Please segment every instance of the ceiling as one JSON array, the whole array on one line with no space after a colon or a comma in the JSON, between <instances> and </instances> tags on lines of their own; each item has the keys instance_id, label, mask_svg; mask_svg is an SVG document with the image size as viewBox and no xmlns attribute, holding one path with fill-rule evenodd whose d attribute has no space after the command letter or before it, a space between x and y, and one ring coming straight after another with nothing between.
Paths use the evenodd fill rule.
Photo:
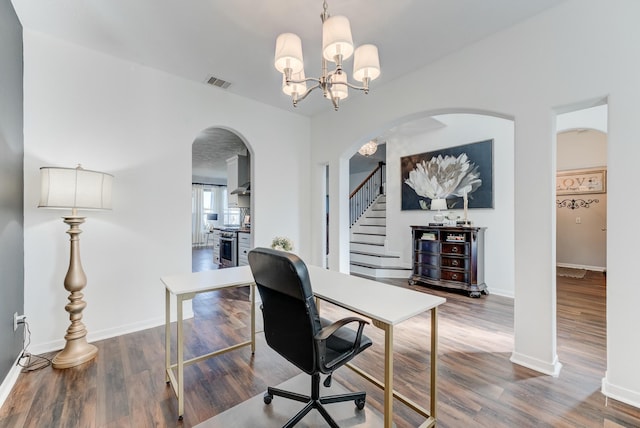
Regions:
<instances>
[{"instance_id":1,"label":"ceiling","mask_svg":"<svg viewBox=\"0 0 640 428\"><path fill-rule=\"evenodd\" d=\"M284 109L293 110L290 98L281 92L281 76L273 66L275 39L281 32L294 32L302 38L306 77L318 77L320 73L321 21L322 0L187 0L62 0L50 1L12 0L23 27L204 84L212 76L232 83L226 90L211 86L211 90L224 90ZM354 44L375 43L379 49L382 74L371 86L371 90L403 75L418 69L491 34L511 26L565 0L327 0L330 15L346 15L351 23ZM297 112L309 116L332 109L331 105L319 93L311 95L296 108ZM351 73L352 59L345 62L345 71Z\"/></svg>"},{"instance_id":2,"label":"ceiling","mask_svg":"<svg viewBox=\"0 0 640 428\"><path fill-rule=\"evenodd\" d=\"M226 91L293 112L292 100L281 92L282 77L273 66L275 39L281 32L294 32L302 38L306 77L318 77L320 73L321 19L322 0L187 0L61 0L51 1L11 0L25 28L197 82L205 85L212 76L232 83L225 89L209 85L211 91ZM371 91L401 76L414 71L481 39L511 26L560 3L564 0L327 0L330 15L345 15L350 19L355 46L370 42L378 46L382 73L371 85ZM194 177L226 177L226 159L245 150L243 142L234 134L223 129L204 130L194 144ZM318 92L310 95L294 111L309 117L333 108ZM391 130L378 138L383 141L403 133L415 134L434 125L430 122L415 121L410 125ZM351 163L353 169L363 169L378 161L356 154ZM345 62L345 69L350 75L352 63L351 58Z\"/></svg>"},{"instance_id":3,"label":"ceiling","mask_svg":"<svg viewBox=\"0 0 640 428\"><path fill-rule=\"evenodd\" d=\"M237 154L247 155L248 151L243 141L234 133L222 128L208 128L200 133L194 141L192 147L192 176L193 182L198 182L208 184L226 184L227 174L227 167L226 160Z\"/></svg>"}]
</instances>

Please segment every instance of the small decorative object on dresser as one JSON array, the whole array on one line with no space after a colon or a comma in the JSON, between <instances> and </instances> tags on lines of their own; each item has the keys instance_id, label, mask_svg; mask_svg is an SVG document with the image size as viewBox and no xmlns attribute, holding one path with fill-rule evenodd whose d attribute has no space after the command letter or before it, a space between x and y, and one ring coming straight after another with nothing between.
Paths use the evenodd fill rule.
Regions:
<instances>
[{"instance_id":1,"label":"small decorative object on dresser","mask_svg":"<svg viewBox=\"0 0 640 428\"><path fill-rule=\"evenodd\" d=\"M489 293L484 280L484 228L478 227L460 227L412 226L412 248L413 271L408 283L412 285L418 283L466 291L470 297L479 297L483 294Z\"/></svg>"}]
</instances>

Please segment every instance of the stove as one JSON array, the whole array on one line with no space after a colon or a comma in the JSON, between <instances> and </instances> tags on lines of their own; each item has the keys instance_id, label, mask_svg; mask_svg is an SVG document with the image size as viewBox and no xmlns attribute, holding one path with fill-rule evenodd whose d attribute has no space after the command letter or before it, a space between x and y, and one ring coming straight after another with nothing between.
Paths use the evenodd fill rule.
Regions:
<instances>
[{"instance_id":1,"label":"stove","mask_svg":"<svg viewBox=\"0 0 640 428\"><path fill-rule=\"evenodd\" d=\"M220 229L220 262L223 267L232 267L237 266L237 233L238 229L230 228L225 229Z\"/></svg>"}]
</instances>

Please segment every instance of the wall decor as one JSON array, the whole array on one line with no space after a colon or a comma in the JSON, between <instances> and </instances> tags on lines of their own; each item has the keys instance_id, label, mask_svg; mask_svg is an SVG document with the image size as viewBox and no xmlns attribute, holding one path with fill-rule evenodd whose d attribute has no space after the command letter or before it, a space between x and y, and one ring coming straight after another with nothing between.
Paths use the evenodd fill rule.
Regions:
<instances>
[{"instance_id":1,"label":"wall decor","mask_svg":"<svg viewBox=\"0 0 640 428\"><path fill-rule=\"evenodd\" d=\"M401 210L408 210L430 209L431 199L447 199L447 209L463 209L465 194L468 201L468 208L493 208L493 139L402 157L401 162Z\"/></svg>"},{"instance_id":2,"label":"wall decor","mask_svg":"<svg viewBox=\"0 0 640 428\"><path fill-rule=\"evenodd\" d=\"M599 203L599 199L590 199L586 200L582 199L565 199L563 200L556 200L557 208L563 208L565 207L572 210L578 209L581 207L585 208L589 208L591 204L595 203Z\"/></svg>"},{"instance_id":3,"label":"wall decor","mask_svg":"<svg viewBox=\"0 0 640 428\"><path fill-rule=\"evenodd\" d=\"M592 169L587 169L564 171L557 172L556 179L556 195L606 193L606 169L600 168L594 168Z\"/></svg>"}]
</instances>

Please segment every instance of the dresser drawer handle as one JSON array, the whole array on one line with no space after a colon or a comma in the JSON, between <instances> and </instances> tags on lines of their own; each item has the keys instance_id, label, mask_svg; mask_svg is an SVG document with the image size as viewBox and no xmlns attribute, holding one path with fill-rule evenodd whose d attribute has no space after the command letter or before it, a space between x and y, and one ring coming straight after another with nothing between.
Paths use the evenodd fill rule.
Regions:
<instances>
[{"instance_id":1,"label":"dresser drawer handle","mask_svg":"<svg viewBox=\"0 0 640 428\"><path fill-rule=\"evenodd\" d=\"M452 266L458 266L459 264L460 263L456 260L453 260L452 262Z\"/></svg>"},{"instance_id":2,"label":"dresser drawer handle","mask_svg":"<svg viewBox=\"0 0 640 428\"><path fill-rule=\"evenodd\" d=\"M458 248L456 247L454 247L450 250L454 253L457 253L458 252Z\"/></svg>"},{"instance_id":3,"label":"dresser drawer handle","mask_svg":"<svg viewBox=\"0 0 640 428\"><path fill-rule=\"evenodd\" d=\"M458 279L458 275L457 274L453 274L452 273L451 278L455 280Z\"/></svg>"}]
</instances>

